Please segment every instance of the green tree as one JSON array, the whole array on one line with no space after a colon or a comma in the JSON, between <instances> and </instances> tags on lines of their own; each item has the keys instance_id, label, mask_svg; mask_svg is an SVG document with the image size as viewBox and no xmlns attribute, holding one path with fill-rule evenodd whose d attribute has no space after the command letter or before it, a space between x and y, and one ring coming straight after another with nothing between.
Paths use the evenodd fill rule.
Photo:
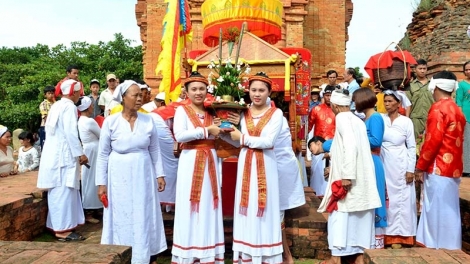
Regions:
<instances>
[{"instance_id":1,"label":"green tree","mask_svg":"<svg viewBox=\"0 0 470 264\"><path fill-rule=\"evenodd\" d=\"M359 78L363 78L364 76L362 72L361 73L361 68L358 66L354 67L354 68L356 72L356 76Z\"/></svg>"},{"instance_id":2,"label":"green tree","mask_svg":"<svg viewBox=\"0 0 470 264\"><path fill-rule=\"evenodd\" d=\"M108 73L115 73L121 80L130 79L142 79L143 75L142 58L142 50L141 46L132 47L133 40L125 39L119 32L112 41L95 44L90 44L83 42L72 42L70 48L60 45L50 48L46 45L37 44L33 47L0 48L0 124L5 125L11 129L21 128L36 132L40 124L40 116L38 107L43 98L43 88L49 85L55 86L60 80L64 78L67 66L72 64L77 65L80 69L79 79L84 83L86 93L90 92L88 85L91 79L98 79L104 87L105 77Z\"/></svg>"}]
</instances>

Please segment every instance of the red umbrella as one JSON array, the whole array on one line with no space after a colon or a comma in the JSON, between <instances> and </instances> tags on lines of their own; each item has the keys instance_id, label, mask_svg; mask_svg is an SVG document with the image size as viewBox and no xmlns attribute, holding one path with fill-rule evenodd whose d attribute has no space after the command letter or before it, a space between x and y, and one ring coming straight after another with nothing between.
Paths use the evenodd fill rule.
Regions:
<instances>
[{"instance_id":1,"label":"red umbrella","mask_svg":"<svg viewBox=\"0 0 470 264\"><path fill-rule=\"evenodd\" d=\"M417 64L417 63L413 56L407 51L394 51L388 50L386 51L372 56L368 61L364 67L365 70L370 77L371 81L375 83L374 76L374 70L380 69L384 69L392 67L394 61L398 60L406 64L407 72L407 79L411 78L411 70L410 65L413 64Z\"/></svg>"}]
</instances>

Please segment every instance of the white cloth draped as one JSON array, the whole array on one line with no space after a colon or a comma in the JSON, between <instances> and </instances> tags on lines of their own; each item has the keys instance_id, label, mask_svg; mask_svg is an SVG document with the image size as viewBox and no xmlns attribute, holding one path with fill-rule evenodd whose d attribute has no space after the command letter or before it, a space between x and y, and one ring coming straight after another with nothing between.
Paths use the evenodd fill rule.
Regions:
<instances>
[{"instance_id":1,"label":"white cloth draped","mask_svg":"<svg viewBox=\"0 0 470 264\"><path fill-rule=\"evenodd\" d=\"M262 217L257 217L258 209L258 181L255 154L253 157L251 169L249 201L246 215L240 214L240 205L242 189L243 173L247 148L242 148L239 157L235 198L233 236L233 258L234 262L243 263L250 261L253 263L282 263L282 254L283 250L282 246L279 195L279 185L276 154L272 149L279 136L284 118L281 110L277 109L263 129L260 136L249 136L244 115L242 114L240 123L241 127L241 133L244 134L244 143L247 147L259 149L263 149L263 153L265 166L267 195L266 202L266 207ZM259 122L259 118L255 117L253 119L255 125Z\"/></svg>"},{"instance_id":2,"label":"white cloth draped","mask_svg":"<svg viewBox=\"0 0 470 264\"><path fill-rule=\"evenodd\" d=\"M50 110L49 114L53 113L58 116L54 128L54 133L49 133L51 126L46 126L47 140L44 145L38 173L37 188L48 188L48 212L47 227L55 231L66 231L74 228L78 225L84 223L84 218L82 204L80 200L79 187L79 167L78 158L84 153L78 137L77 120L77 109L73 102L66 98L62 98L61 100L53 104Z\"/></svg>"},{"instance_id":3,"label":"white cloth draped","mask_svg":"<svg viewBox=\"0 0 470 264\"><path fill-rule=\"evenodd\" d=\"M79 167L78 158L84 153L78 137L77 121L78 117L76 107L72 101L66 98L63 98L52 105L49 114L53 113L58 115L58 120L54 129L55 133L49 133L51 128L46 125L46 132L48 136L47 141L44 145L39 169L37 187L40 188L52 188L61 186L64 184L69 188L79 189ZM65 176L65 182L61 179Z\"/></svg>"},{"instance_id":4,"label":"white cloth draped","mask_svg":"<svg viewBox=\"0 0 470 264\"><path fill-rule=\"evenodd\" d=\"M174 157L173 149L175 140L174 139L170 129L167 124L162 118L161 116L155 113L150 113L155 123L157 130L163 165L163 169L165 174L165 180L166 184L164 192L158 192L160 203L165 204L175 204L176 190L177 175L178 167L178 158Z\"/></svg>"},{"instance_id":5,"label":"white cloth draped","mask_svg":"<svg viewBox=\"0 0 470 264\"><path fill-rule=\"evenodd\" d=\"M81 175L82 197L83 209L99 209L104 207L98 197L98 188L95 183L96 167L100 133L101 130L97 123L94 119L84 116L80 116L78 123L78 127L80 138L82 142L84 152L88 159L89 169L85 165L81 166Z\"/></svg>"},{"instance_id":6,"label":"white cloth draped","mask_svg":"<svg viewBox=\"0 0 470 264\"><path fill-rule=\"evenodd\" d=\"M223 221L222 214L221 190L220 186L221 182L219 167L215 149L210 150L216 164L217 182L217 187L219 199L216 210L214 206L211 184L208 168L208 160L206 162L198 212L192 212L190 198L197 149L188 149L181 152L178 163L176 189L177 194L176 201L174 223L172 255L172 263L193 263L197 258L202 263L210 263L223 264L225 251ZM182 143L200 139L205 139L205 135L209 135L206 128L195 128L186 113L183 107L178 107L175 113L173 130L177 142ZM215 139L211 134L208 139ZM201 118L201 122L205 121Z\"/></svg>"},{"instance_id":7,"label":"white cloth draped","mask_svg":"<svg viewBox=\"0 0 470 264\"><path fill-rule=\"evenodd\" d=\"M280 203L280 210L285 210L294 208L305 204L305 196L302 181L302 176L300 170L299 163L293 151L292 144L292 139L289 126L285 117L282 122L281 130L274 146L275 155L276 155L279 178L279 186L283 187L279 189Z\"/></svg>"},{"instance_id":8,"label":"white cloth draped","mask_svg":"<svg viewBox=\"0 0 470 264\"><path fill-rule=\"evenodd\" d=\"M392 122L386 113L382 115L385 125L384 135L380 155L383 162L386 180L386 185L389 198L389 205L387 209L387 221L388 225L385 232L386 235L399 236L416 236L417 219L416 196L414 182L406 184L406 172L414 173L416 158L416 146L412 121L408 118L400 115Z\"/></svg>"},{"instance_id":9,"label":"white cloth draped","mask_svg":"<svg viewBox=\"0 0 470 264\"><path fill-rule=\"evenodd\" d=\"M364 249L370 249L375 247L375 233L374 222L375 214L374 209L364 211L347 213L345 212L333 211L328 218L328 240L329 248L333 256L347 256L365 252Z\"/></svg>"},{"instance_id":10,"label":"white cloth draped","mask_svg":"<svg viewBox=\"0 0 470 264\"><path fill-rule=\"evenodd\" d=\"M429 248L455 250L461 249L462 241L461 222L459 200L459 186L461 179L441 176L433 174L427 174L424 179L423 202L420 219L418 225L416 237L416 241Z\"/></svg>"},{"instance_id":11,"label":"white cloth draped","mask_svg":"<svg viewBox=\"0 0 470 264\"><path fill-rule=\"evenodd\" d=\"M332 158L331 160L330 173L327 190L318 210L320 212L325 212L328 204L332 196L331 186L334 181L345 179L350 179L352 182L352 188L348 192L345 199L338 201L338 212L354 212L363 211L380 207L381 203L376 184L375 169L370 150L370 146L364 122L357 117L351 112L342 112L336 115L336 130L330 153Z\"/></svg>"},{"instance_id":12,"label":"white cloth draped","mask_svg":"<svg viewBox=\"0 0 470 264\"><path fill-rule=\"evenodd\" d=\"M101 130L96 173L96 185L106 185L109 205L104 210L101 244L108 244L132 246L132 263L149 263L150 257L163 251L167 248L161 211L157 193L158 191L157 177L164 175L156 127L150 115L138 113L132 130L128 121L123 118L121 113L106 117Z\"/></svg>"}]
</instances>

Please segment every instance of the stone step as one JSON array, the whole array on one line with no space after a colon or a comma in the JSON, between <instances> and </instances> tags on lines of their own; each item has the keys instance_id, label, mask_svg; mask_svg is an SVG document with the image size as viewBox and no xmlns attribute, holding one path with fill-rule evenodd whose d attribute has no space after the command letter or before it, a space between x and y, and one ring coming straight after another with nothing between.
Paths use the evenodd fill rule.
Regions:
<instances>
[{"instance_id":1,"label":"stone step","mask_svg":"<svg viewBox=\"0 0 470 264\"><path fill-rule=\"evenodd\" d=\"M6 264L27 263L46 263L50 264L69 263L123 264L131 263L131 247L121 246L98 245L69 242L60 243L56 242L40 242L0 241L0 263Z\"/></svg>"},{"instance_id":2,"label":"stone step","mask_svg":"<svg viewBox=\"0 0 470 264\"><path fill-rule=\"evenodd\" d=\"M447 264L470 263L470 255L468 255L461 250L448 250L442 249L438 250L434 249L414 247L416 248L398 249L368 250L365 250L364 256L365 264L441 264Z\"/></svg>"}]
</instances>

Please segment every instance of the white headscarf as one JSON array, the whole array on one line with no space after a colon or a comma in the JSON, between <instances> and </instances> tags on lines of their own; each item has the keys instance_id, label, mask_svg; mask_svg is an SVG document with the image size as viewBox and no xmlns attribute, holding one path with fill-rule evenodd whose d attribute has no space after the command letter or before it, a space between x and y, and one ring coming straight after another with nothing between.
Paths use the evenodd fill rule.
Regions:
<instances>
[{"instance_id":1,"label":"white headscarf","mask_svg":"<svg viewBox=\"0 0 470 264\"><path fill-rule=\"evenodd\" d=\"M331 97L330 102L336 105L343 106L350 106L352 98L351 99L351 95L347 95L342 92L343 91L336 90L334 92L333 90Z\"/></svg>"},{"instance_id":2,"label":"white headscarf","mask_svg":"<svg viewBox=\"0 0 470 264\"><path fill-rule=\"evenodd\" d=\"M2 137L8 130L8 128L6 126L0 125L0 137Z\"/></svg>"},{"instance_id":3,"label":"white headscarf","mask_svg":"<svg viewBox=\"0 0 470 264\"><path fill-rule=\"evenodd\" d=\"M431 78L431 79L428 86L429 92L430 90L433 94L436 87L440 89L451 93L458 88L458 82L454 80L450 79L437 79Z\"/></svg>"},{"instance_id":4,"label":"white headscarf","mask_svg":"<svg viewBox=\"0 0 470 264\"><path fill-rule=\"evenodd\" d=\"M122 102L122 95L128 90L130 86L135 85L139 86L139 88L140 88L139 84L134 81L130 80L125 80L125 81L117 86L113 94L113 99L116 101L120 103Z\"/></svg>"},{"instance_id":5,"label":"white headscarf","mask_svg":"<svg viewBox=\"0 0 470 264\"><path fill-rule=\"evenodd\" d=\"M87 110L90 106L92 102L90 98L87 96L85 96L81 98L81 104L77 107L79 111L83 111Z\"/></svg>"},{"instance_id":6,"label":"white headscarf","mask_svg":"<svg viewBox=\"0 0 470 264\"><path fill-rule=\"evenodd\" d=\"M82 86L82 83L78 81L72 79L68 79L61 83L60 88L62 92L63 95L67 95L69 96L73 95L73 92L76 91L80 90Z\"/></svg>"}]
</instances>

